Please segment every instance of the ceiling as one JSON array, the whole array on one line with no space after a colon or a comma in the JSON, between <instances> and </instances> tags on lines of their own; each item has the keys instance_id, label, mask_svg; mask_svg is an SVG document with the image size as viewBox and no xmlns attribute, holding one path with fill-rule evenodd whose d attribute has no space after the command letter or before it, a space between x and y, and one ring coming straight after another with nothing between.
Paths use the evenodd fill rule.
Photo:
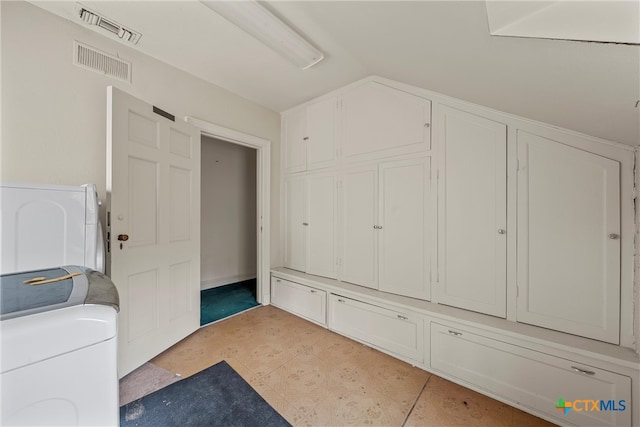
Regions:
<instances>
[{"instance_id":1,"label":"ceiling","mask_svg":"<svg viewBox=\"0 0 640 427\"><path fill-rule=\"evenodd\" d=\"M80 1L86 6L142 34L142 38L135 48L149 55L276 111L282 111L329 91L369 75L378 75L528 118L630 145L640 145L640 109L635 106L640 97L640 46L634 45L490 36L485 1L278 1L265 3L268 8L299 31L325 53L325 60L307 70L300 70L196 0L179 1ZM75 2L32 2L40 7L84 26L75 14Z\"/></svg>"}]
</instances>

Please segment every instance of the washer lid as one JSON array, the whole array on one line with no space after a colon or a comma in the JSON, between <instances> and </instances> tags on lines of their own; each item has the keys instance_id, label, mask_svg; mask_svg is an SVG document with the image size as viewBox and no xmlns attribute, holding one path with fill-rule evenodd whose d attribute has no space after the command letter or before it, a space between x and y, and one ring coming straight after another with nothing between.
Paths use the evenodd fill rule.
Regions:
<instances>
[{"instance_id":1,"label":"washer lid","mask_svg":"<svg viewBox=\"0 0 640 427\"><path fill-rule=\"evenodd\" d=\"M88 281L83 270L72 266L0 275L0 320L4 320L80 304L84 303L88 290ZM44 281L63 277L70 274L78 274L73 277L42 284L34 284L24 283L39 277Z\"/></svg>"}]
</instances>

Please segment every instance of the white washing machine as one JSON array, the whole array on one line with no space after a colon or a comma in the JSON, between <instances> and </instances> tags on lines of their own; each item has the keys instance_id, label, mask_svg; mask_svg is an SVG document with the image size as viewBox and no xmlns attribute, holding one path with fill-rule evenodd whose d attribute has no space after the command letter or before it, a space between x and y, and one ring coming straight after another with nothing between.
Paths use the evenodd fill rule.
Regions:
<instances>
[{"instance_id":1,"label":"white washing machine","mask_svg":"<svg viewBox=\"0 0 640 427\"><path fill-rule=\"evenodd\" d=\"M119 422L116 322L118 306L118 293L112 282L100 272L76 266L66 266L57 268L0 275L0 386L1 390L0 421L1 426L117 426ZM28 283L38 278L34 285Z\"/></svg>"}]
</instances>

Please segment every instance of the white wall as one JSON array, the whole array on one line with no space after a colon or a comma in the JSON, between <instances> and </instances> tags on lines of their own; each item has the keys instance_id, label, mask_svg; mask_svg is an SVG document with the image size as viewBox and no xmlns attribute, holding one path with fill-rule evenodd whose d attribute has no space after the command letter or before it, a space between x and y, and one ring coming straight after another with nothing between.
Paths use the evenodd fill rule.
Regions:
<instances>
[{"instance_id":1,"label":"white wall","mask_svg":"<svg viewBox=\"0 0 640 427\"><path fill-rule=\"evenodd\" d=\"M0 179L4 181L74 185L90 182L97 184L100 198L105 199L106 163L106 86L113 85L180 118L188 115L272 141L271 216L272 236L279 236L279 161L280 119L278 114L169 65L142 54L126 45L99 35L23 1L1 1L1 113ZM73 40L82 42L132 62L133 79L130 85L72 65ZM281 265L277 237L271 241L271 266Z\"/></svg>"},{"instance_id":2,"label":"white wall","mask_svg":"<svg viewBox=\"0 0 640 427\"><path fill-rule=\"evenodd\" d=\"M202 137L201 236L201 278L202 290L256 277L256 241L256 150L207 137Z\"/></svg>"}]
</instances>

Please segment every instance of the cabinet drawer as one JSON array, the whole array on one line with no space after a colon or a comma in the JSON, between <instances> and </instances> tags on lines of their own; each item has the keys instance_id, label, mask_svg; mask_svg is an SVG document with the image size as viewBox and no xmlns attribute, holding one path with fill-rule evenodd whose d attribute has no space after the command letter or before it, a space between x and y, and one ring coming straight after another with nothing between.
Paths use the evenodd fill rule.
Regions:
<instances>
[{"instance_id":1,"label":"cabinet drawer","mask_svg":"<svg viewBox=\"0 0 640 427\"><path fill-rule=\"evenodd\" d=\"M469 332L460 328L431 323L431 367L509 400L553 417L561 424L592 425L631 425L631 379L625 376L506 343ZM560 399L575 406L565 414L562 409L556 409ZM604 401L604 408L597 402L590 401Z\"/></svg>"},{"instance_id":2,"label":"cabinet drawer","mask_svg":"<svg viewBox=\"0 0 640 427\"><path fill-rule=\"evenodd\" d=\"M329 328L337 332L396 354L410 358L421 363L423 359L423 319L416 315L387 309L336 295L330 294L330 307Z\"/></svg>"},{"instance_id":3,"label":"cabinet drawer","mask_svg":"<svg viewBox=\"0 0 640 427\"><path fill-rule=\"evenodd\" d=\"M317 323L326 325L326 292L324 291L275 277L273 277L271 284L271 301L273 305Z\"/></svg>"}]
</instances>

